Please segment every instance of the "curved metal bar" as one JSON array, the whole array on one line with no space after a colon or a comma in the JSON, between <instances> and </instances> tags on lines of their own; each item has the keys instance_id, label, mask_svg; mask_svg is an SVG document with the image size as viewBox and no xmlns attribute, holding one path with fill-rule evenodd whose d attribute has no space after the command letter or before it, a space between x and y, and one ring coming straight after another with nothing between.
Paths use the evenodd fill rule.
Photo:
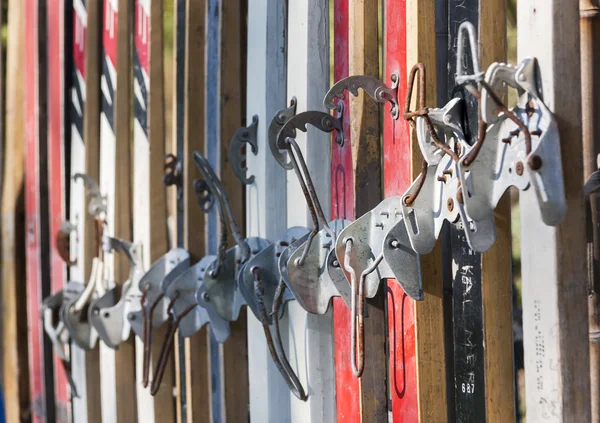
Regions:
<instances>
[{"instance_id":1,"label":"curved metal bar","mask_svg":"<svg viewBox=\"0 0 600 423\"><path fill-rule=\"evenodd\" d=\"M335 117L328 113L320 111L306 111L296 115L291 118L286 122L278 133L276 145L278 149L283 150L287 149L287 144L286 139L291 138L295 139L296 135L296 129L307 133L307 125L311 125L323 132L330 133L337 130L336 142L341 145L343 144L343 102L337 104L338 116Z\"/></svg>"},{"instance_id":2,"label":"curved metal bar","mask_svg":"<svg viewBox=\"0 0 600 423\"><path fill-rule=\"evenodd\" d=\"M247 148L245 154L241 151L247 144L250 146L251 150L254 155L258 154L257 135L257 129L259 121L258 115L254 115L252 119L252 123L246 127L242 127L238 128L231 140L229 146L229 160L232 169L238 178L243 184L248 185L254 183L255 175L247 176L248 168L241 165L246 160L249 153Z\"/></svg>"},{"instance_id":3,"label":"curved metal bar","mask_svg":"<svg viewBox=\"0 0 600 423\"><path fill-rule=\"evenodd\" d=\"M284 169L288 170L292 169L291 163L286 160L287 157L286 150L280 150L277 146L277 136L279 132L288 120L296 114L296 109L297 101L296 97L292 97L289 107L279 110L272 119L268 131L268 142L272 155L276 160Z\"/></svg>"},{"instance_id":4,"label":"curved metal bar","mask_svg":"<svg viewBox=\"0 0 600 423\"><path fill-rule=\"evenodd\" d=\"M198 152L194 152L194 161L204 177L204 179L212 193L217 196L220 207L228 221L230 228L236 242L242 251L242 255L245 261L249 257L251 252L247 242L242 235L240 230L233 216L233 212L231 206L228 196L220 180L215 173L207 159L203 155Z\"/></svg>"},{"instance_id":5,"label":"curved metal bar","mask_svg":"<svg viewBox=\"0 0 600 423\"><path fill-rule=\"evenodd\" d=\"M479 52L477 44L477 38L475 26L470 22L466 21L459 26L457 41L457 60L456 67L457 73L455 79L456 83L460 85L466 82L481 82L484 77L484 72L481 71L479 61ZM462 61L464 54L464 38L468 38L470 46L472 62L474 73L470 75L465 75L463 70Z\"/></svg>"},{"instance_id":6,"label":"curved metal bar","mask_svg":"<svg viewBox=\"0 0 600 423\"><path fill-rule=\"evenodd\" d=\"M281 375L293 394L302 401L306 401L307 396L299 379L291 367L285 353L281 340L279 329L279 313L285 288L285 284L281 280L278 286L274 300L272 310L272 314L276 327L275 333L279 350L278 352L273 340L270 328L269 328L267 312L263 301L264 295L264 290L261 279L261 271L257 266L252 269L254 277L254 289L257 300L258 309L266 340L270 354Z\"/></svg>"},{"instance_id":7,"label":"curved metal bar","mask_svg":"<svg viewBox=\"0 0 600 423\"><path fill-rule=\"evenodd\" d=\"M364 317L365 295L364 289L367 276L375 271L383 259L383 251L373 262L372 264L361 273L359 282L357 288L356 273L350 263L350 258L352 247L354 241L351 237L345 241L346 246L344 267L351 276L351 285L352 289L351 308L352 317L351 322L351 356L352 370L355 377L360 378L364 370Z\"/></svg>"}]
</instances>

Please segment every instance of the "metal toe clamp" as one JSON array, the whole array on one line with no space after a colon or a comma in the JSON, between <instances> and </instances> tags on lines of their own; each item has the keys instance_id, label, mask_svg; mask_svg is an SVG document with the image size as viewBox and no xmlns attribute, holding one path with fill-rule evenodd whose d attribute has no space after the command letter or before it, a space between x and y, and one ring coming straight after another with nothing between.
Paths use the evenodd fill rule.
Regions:
<instances>
[{"instance_id":1,"label":"metal toe clamp","mask_svg":"<svg viewBox=\"0 0 600 423\"><path fill-rule=\"evenodd\" d=\"M141 300L142 294L139 289L139 280L144 274L142 254L142 245L138 243L134 244L117 238L105 236L103 240L103 247L105 252L122 252L127 258L130 265L129 278L122 286L118 286L110 290L91 304L89 312L89 319L106 345L113 349L117 349L120 344L129 338L131 327L127 318L129 312L136 312L141 310Z\"/></svg>"}]
</instances>

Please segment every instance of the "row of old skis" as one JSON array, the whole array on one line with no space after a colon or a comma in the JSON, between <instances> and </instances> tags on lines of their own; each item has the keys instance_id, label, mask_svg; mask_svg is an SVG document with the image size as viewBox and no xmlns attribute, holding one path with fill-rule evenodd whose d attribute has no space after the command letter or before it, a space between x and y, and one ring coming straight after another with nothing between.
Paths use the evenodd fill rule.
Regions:
<instances>
[{"instance_id":1,"label":"row of old skis","mask_svg":"<svg viewBox=\"0 0 600 423\"><path fill-rule=\"evenodd\" d=\"M485 72L480 70L475 28L463 22L458 33L458 58L470 46L473 74L463 74L462 65L457 66L456 84L462 85L478 102L478 136L473 146L466 141L463 125L465 111L462 99L452 99L442 108L428 108L425 99L425 66L417 63L410 72L407 99L398 98L399 75L393 75L389 86L370 76L353 76L340 80L326 93L323 104L335 113L308 111L296 114L296 99L273 117L255 116L250 126L240 128L231 141L229 161L239 179L247 185L255 182L243 164L247 155L256 150L257 125L268 122L269 145L273 158L285 169L295 172L312 216L312 227L289 227L276 240L244 236L234 218L227 192L208 159L198 151L191 158L203 177L193 183L201 211L217 211L222 226L218 250L193 264L186 249L175 248L158 258L148 268L143 264L149 262L141 237L150 235L151 224L131 240L117 236L123 212L114 188L127 175L116 162L114 132L118 130L115 112L115 70L117 66L116 14L104 13L111 21L104 31L102 148L112 148L101 165L99 185L92 175L75 172L78 154L74 145L71 150L73 182L72 194L86 185L89 202L87 210L97 224L90 273L77 276L88 283L71 282L44 301L44 326L63 362L69 363L65 348L71 339L81 350L93 350L99 337L106 346L115 349L129 341L132 331L143 343L143 384L157 394L176 333L188 338L209 323L217 343L225 342L230 334L230 322L236 321L242 307L247 306L262 324L273 360L293 393L304 401L308 395L287 359L279 331L279 322L286 302L295 299L308 313L325 314L333 297L341 297L351 311L351 363L354 376L361 377L364 367L364 301L377 293L381 279L396 279L410 298L423 300L420 255L430 253L437 241L444 222L461 223L462 233L472 251L485 252L495 243L494 209L508 187L535 190L544 223L558 225L566 212L558 134L555 120L540 98L535 77L535 59L526 59L517 66L494 62ZM422 171L403 195L388 198L355 221L327 221L295 135L309 124L326 133L336 132L335 141L342 148L349 148L343 134L343 100L345 90L356 95L360 87L378 103L390 103L391 118L407 120L415 132L423 158ZM71 224L64 224L58 239L80 246L86 204L71 212ZM165 182L176 185L181 176L181 163L174 157L169 158ZM507 85L518 91L518 104L510 110L496 93ZM154 362L153 381L150 376L152 342L164 343ZM155 328L166 324L168 328L163 339L152 339ZM144 80L144 57L138 53L138 82ZM126 259L128 271L115 272L118 255ZM412 92L420 92L418 110L410 110ZM73 251L63 257L72 265L81 257ZM228 231L236 241L233 246L227 244ZM475 387L462 384L467 393ZM109 11L112 2L104 2Z\"/></svg>"}]
</instances>

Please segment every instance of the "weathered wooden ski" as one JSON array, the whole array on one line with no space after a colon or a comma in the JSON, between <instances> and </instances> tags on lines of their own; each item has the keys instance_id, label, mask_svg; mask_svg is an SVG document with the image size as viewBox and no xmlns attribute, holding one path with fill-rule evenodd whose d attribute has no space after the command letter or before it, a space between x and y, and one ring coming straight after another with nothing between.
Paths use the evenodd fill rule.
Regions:
<instances>
[{"instance_id":1,"label":"weathered wooden ski","mask_svg":"<svg viewBox=\"0 0 600 423\"><path fill-rule=\"evenodd\" d=\"M246 220L247 236L260 237L274 242L279 239L287 228L286 224L287 216L285 201L286 191L286 171L273 159L268 140L270 123L279 111L287 107L286 90L286 67L285 63L286 45L286 1L272 0L267 1L251 0L248 4L248 27L247 80L252 82L246 85L246 123L250 124L255 116L259 117L256 135L257 149L255 153L246 143L247 177L254 177L254 182L246 187ZM248 316L248 369L250 396L250 421L273 421L290 418L290 401L296 401L270 356L262 323L249 311ZM279 322L283 340L288 338L287 311L283 311L285 317Z\"/></svg>"},{"instance_id":2,"label":"weathered wooden ski","mask_svg":"<svg viewBox=\"0 0 600 423\"><path fill-rule=\"evenodd\" d=\"M132 236L131 229L132 222L131 209L131 157L130 153L131 121L131 82L130 41L131 5L128 0L104 0L103 20L102 92L101 134L100 153L100 191L106 196L107 212L104 230L105 235L131 241ZM102 412L103 420L122 422L136 421L137 417L135 371L135 342L132 335L128 340L120 344L119 349L114 352L101 343L102 381ZM124 254L110 253L104 257L104 275L108 282L120 288L129 277L129 263Z\"/></svg>"},{"instance_id":3,"label":"weathered wooden ski","mask_svg":"<svg viewBox=\"0 0 600 423\"><path fill-rule=\"evenodd\" d=\"M27 337L26 292L25 275L23 271L25 267L23 214L24 164L25 110L23 106L25 86L22 82L24 65L24 39L25 23L24 16L25 2L11 1L8 7L6 94L6 131L4 157L9 159L3 162L2 199L2 264L1 268L2 282L2 353L3 377L2 386L4 397L6 421L19 421L21 416L26 413L29 403L28 374L27 367L19 364L28 362Z\"/></svg>"},{"instance_id":4,"label":"weathered wooden ski","mask_svg":"<svg viewBox=\"0 0 600 423\"><path fill-rule=\"evenodd\" d=\"M475 253L468 246L462 222L451 225L445 258L446 274L452 281L452 307L453 313L451 337L454 345L453 357L454 403L450 413L450 417L462 421L506 421L515 418L513 373L505 371L507 363L513 363L512 348L507 348L512 342L512 288L510 246L510 200L508 194L495 211L497 226L497 239L493 247L484 254ZM477 100L464 89L455 83L458 29L462 22L469 21L480 29L481 38L479 42L482 66L488 65L494 61L504 61L506 56L505 24L495 26L493 22L504 22L504 3L495 1L486 3L473 0L467 8L450 2L447 7L448 25L447 57L440 59L446 61L443 66L447 69L446 80L440 88L440 101L442 105L456 96L465 100L465 131L468 143L473 144L477 141L479 115ZM472 72L472 55L479 52L470 52L462 61L468 72ZM445 86L446 96L441 93Z\"/></svg>"},{"instance_id":5,"label":"weathered wooden ski","mask_svg":"<svg viewBox=\"0 0 600 423\"><path fill-rule=\"evenodd\" d=\"M206 20L207 36L206 42L205 145L206 156L220 178L231 202L234 217L244 234L244 215L243 188L228 162L229 143L237 129L242 126L244 113L245 69L245 9L244 2L239 0L208 0ZM211 382L211 417L215 422L228 421L244 421L248 419L249 409L247 326L247 311L243 308L238 319L230 324L230 336L224 344L217 343L212 334L209 341ZM219 244L220 224L216 208L206 216L206 254L217 254ZM229 245L235 245L229 232Z\"/></svg>"},{"instance_id":6,"label":"weathered wooden ski","mask_svg":"<svg viewBox=\"0 0 600 423\"><path fill-rule=\"evenodd\" d=\"M74 174L83 173L96 181L99 181L100 124L100 37L102 20L100 0L73 0L72 5L73 29L70 61L72 68L69 101L70 144L69 153L69 220L75 227L70 239L70 260L74 262L69 268L69 280L84 283L88 281L92 268L92 259L97 256L95 220L88 211L88 200L84 184L74 180ZM73 420L77 422L100 422L102 418L101 407L101 397L98 392L100 385L100 353L98 345L93 350L85 352L73 342L71 346L72 374L80 396L72 399L73 407Z\"/></svg>"},{"instance_id":7,"label":"weathered wooden ski","mask_svg":"<svg viewBox=\"0 0 600 423\"><path fill-rule=\"evenodd\" d=\"M166 188L160 171L164 166L165 148L163 62L163 2L159 0L136 0L134 5L133 46L133 90L134 94L133 107L134 126L133 133L133 240L142 244L144 268L147 269L167 251ZM138 413L138 420L146 422L165 422L174 421L175 415L174 403L172 394L174 369L172 356L163 377L160 389L153 398L143 386L143 362L144 346L141 339L136 338L136 370ZM168 328L164 325L153 330L153 339L163 340ZM160 351L161 343L157 341L152 346L151 357L158 357Z\"/></svg>"},{"instance_id":8,"label":"weathered wooden ski","mask_svg":"<svg viewBox=\"0 0 600 423\"><path fill-rule=\"evenodd\" d=\"M588 312L585 302L588 286L586 274L586 256L585 211L582 190L583 182L581 116L579 10L577 3L560 0L546 1L527 0L518 2L518 58L537 57L538 67L537 72L544 102L552 112L559 125L558 129L561 141L561 155L567 205L566 217L557 227L547 226L542 222L534 190L520 191L520 208L528 213L521 213L522 290L527 420L553 422L591 421L588 334Z\"/></svg>"},{"instance_id":9,"label":"weathered wooden ski","mask_svg":"<svg viewBox=\"0 0 600 423\"><path fill-rule=\"evenodd\" d=\"M53 421L55 417L53 370L53 352L48 349L49 340L45 337L39 313L39 305L44 297L50 294L48 248L49 230L47 170L46 105L46 54L45 33L46 27L45 5L37 0L27 0L25 4L25 26L31 30L25 31L25 55L24 72L25 94L24 100L25 114L25 202L27 303L30 394L31 398L31 417L33 422L42 422L46 419Z\"/></svg>"},{"instance_id":10,"label":"weathered wooden ski","mask_svg":"<svg viewBox=\"0 0 600 423\"><path fill-rule=\"evenodd\" d=\"M332 142L331 184L332 218L354 220L377 205L381 199L380 166L381 149L378 105L360 91L358 98L349 93L344 101L344 146ZM351 324L352 314L341 298L334 298L334 327L336 374L336 396L338 422L382 421L387 419L386 356L385 287L375 298L367 300L365 327L365 370L360 380L353 375L350 359L351 345ZM379 78L378 23L378 1L337 0L334 5L334 80L337 81L349 75L366 75ZM362 401L356 401L359 395Z\"/></svg>"},{"instance_id":11,"label":"weathered wooden ski","mask_svg":"<svg viewBox=\"0 0 600 423\"><path fill-rule=\"evenodd\" d=\"M47 29L47 148L49 236L48 246L50 250L50 284L51 292L55 293L64 288L66 280L66 266L64 261L61 257L54 240L65 217L66 198L64 194L65 182L65 173L64 158L66 115L65 101L67 92L65 82L71 79L66 77L65 53L70 47L65 44L67 34L65 0L46 1ZM53 361L54 371L54 386L55 418L58 423L66 423L70 421L71 413L69 386L65 369L60 359L55 356ZM68 9L71 10L70 2Z\"/></svg>"},{"instance_id":12,"label":"weathered wooden ski","mask_svg":"<svg viewBox=\"0 0 600 423\"><path fill-rule=\"evenodd\" d=\"M324 315L308 314L297 302L292 301L287 304L289 335L289 359L301 382L308 392L308 400L303 402L292 399L289 422L301 422L335 421L337 414L336 410L335 371L333 329L333 312L330 308ZM296 114L309 110L324 110L323 97L329 86L329 10L327 1L317 0L290 0L288 4L287 75L287 99L297 98ZM319 181L315 188L326 218L331 216L330 160L331 142L330 135L309 126L308 133L298 132L296 139L303 153L313 181ZM312 227L312 220L297 178L288 173L287 190L287 225Z\"/></svg>"}]
</instances>

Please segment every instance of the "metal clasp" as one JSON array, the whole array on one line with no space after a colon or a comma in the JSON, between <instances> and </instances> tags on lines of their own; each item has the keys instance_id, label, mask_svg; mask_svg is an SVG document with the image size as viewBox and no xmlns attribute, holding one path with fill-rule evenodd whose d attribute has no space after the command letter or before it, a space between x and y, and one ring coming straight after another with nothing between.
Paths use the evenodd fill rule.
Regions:
<instances>
[{"instance_id":1,"label":"metal clasp","mask_svg":"<svg viewBox=\"0 0 600 423\"><path fill-rule=\"evenodd\" d=\"M248 144L254 156L258 153L257 130L259 119L258 115L254 115L251 124L246 127L242 127L237 130L230 142L229 149L229 159L232 169L240 181L245 184L248 185L253 183L255 179L254 175L247 176L248 167L243 165L249 153L247 147L245 154L241 150Z\"/></svg>"}]
</instances>

